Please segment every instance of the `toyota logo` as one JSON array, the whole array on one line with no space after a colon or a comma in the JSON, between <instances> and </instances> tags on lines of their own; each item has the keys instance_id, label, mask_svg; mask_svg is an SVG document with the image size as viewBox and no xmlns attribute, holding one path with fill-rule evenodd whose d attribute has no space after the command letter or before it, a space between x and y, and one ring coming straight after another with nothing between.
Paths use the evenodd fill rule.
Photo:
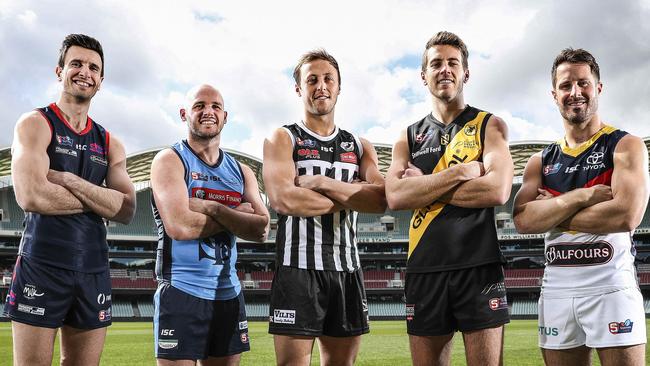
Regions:
<instances>
[{"instance_id":1,"label":"toyota logo","mask_svg":"<svg viewBox=\"0 0 650 366\"><path fill-rule=\"evenodd\" d=\"M604 155L604 153L602 152L595 152L593 153L587 157L587 163L591 165L599 164L602 162Z\"/></svg>"}]
</instances>

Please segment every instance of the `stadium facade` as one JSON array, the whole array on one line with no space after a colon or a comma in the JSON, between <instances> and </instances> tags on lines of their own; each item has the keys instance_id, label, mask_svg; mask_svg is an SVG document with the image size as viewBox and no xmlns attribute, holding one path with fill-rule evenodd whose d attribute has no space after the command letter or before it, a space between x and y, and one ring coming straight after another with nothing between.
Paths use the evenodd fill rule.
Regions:
<instances>
[{"instance_id":1,"label":"stadium facade","mask_svg":"<svg viewBox=\"0 0 650 366\"><path fill-rule=\"evenodd\" d=\"M131 225L107 222L111 274L113 289L113 316L115 320L141 320L153 317L152 297L156 287L154 272L157 241L157 230L150 208L151 192L149 180L151 161L160 148L135 153L127 158L127 169L137 191L137 212ZM360 214L358 218L358 242L368 296L370 316L374 319L403 319L405 311L403 293L409 225L411 212L387 210L384 214ZM530 156L551 143L546 141L526 141L509 144L516 170L511 195L507 203L495 209L495 222L501 248L508 261L506 268L506 284L511 315L516 318L535 318L544 263L543 234L520 235L514 227L512 216L513 199L521 184L523 169ZM268 303L275 259L275 241L277 215L270 209L272 218L269 239L263 244L238 241L239 253L238 273L243 285L249 318L262 320L268 318ZM10 176L11 153L9 148L0 149L0 303L5 301L21 237L24 214L16 202ZM646 316L650 316L650 211L646 210L641 224L634 233L637 273L644 300ZM261 194L265 199L261 160L241 152L225 149L239 161L251 167L258 179ZM381 172L385 173L390 163L391 146L376 143ZM650 136L643 140L650 151Z\"/></svg>"}]
</instances>

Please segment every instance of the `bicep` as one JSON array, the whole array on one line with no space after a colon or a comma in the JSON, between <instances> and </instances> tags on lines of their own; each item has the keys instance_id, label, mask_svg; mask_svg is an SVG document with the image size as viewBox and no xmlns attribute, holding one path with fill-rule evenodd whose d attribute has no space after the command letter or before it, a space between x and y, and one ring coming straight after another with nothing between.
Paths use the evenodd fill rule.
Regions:
<instances>
[{"instance_id":1,"label":"bicep","mask_svg":"<svg viewBox=\"0 0 650 366\"><path fill-rule=\"evenodd\" d=\"M640 201L644 203L647 201L649 187L648 166L648 155L647 150L643 142L639 139L628 135L629 138L626 137L620 141L614 154L614 169L612 175L611 188L615 199L623 199L626 203L633 204ZM638 200L642 197L646 198L646 200Z\"/></svg>"},{"instance_id":2,"label":"bicep","mask_svg":"<svg viewBox=\"0 0 650 366\"><path fill-rule=\"evenodd\" d=\"M515 197L514 208L515 212L517 212L520 206L535 200L538 195L538 189L542 187L541 170L541 154L535 154L530 159L526 165L523 177L523 182Z\"/></svg>"},{"instance_id":3,"label":"bicep","mask_svg":"<svg viewBox=\"0 0 650 366\"><path fill-rule=\"evenodd\" d=\"M276 192L285 189L293 188L296 175L295 165L292 155L293 150L291 142L288 135L281 130L277 130L274 134L271 139L266 140L264 144L263 175L266 189L270 196L274 196Z\"/></svg>"},{"instance_id":4,"label":"bicep","mask_svg":"<svg viewBox=\"0 0 650 366\"><path fill-rule=\"evenodd\" d=\"M406 131L405 129L400 135L399 139L394 145L392 152L392 157L391 164L387 172L387 179L389 178L400 179L407 168L410 161L410 153L407 140Z\"/></svg>"},{"instance_id":5,"label":"bicep","mask_svg":"<svg viewBox=\"0 0 650 366\"><path fill-rule=\"evenodd\" d=\"M496 117L492 116L486 127L486 132L483 151L483 163L487 173L494 172L499 172L509 176L511 180L513 168L512 160L507 141L507 126L502 120Z\"/></svg>"},{"instance_id":6,"label":"bicep","mask_svg":"<svg viewBox=\"0 0 650 366\"><path fill-rule=\"evenodd\" d=\"M109 164L106 180L106 184L108 188L116 190L133 198L135 195L134 187L126 169L126 155L122 144L118 140L114 139L112 141L113 144L108 156Z\"/></svg>"},{"instance_id":7,"label":"bicep","mask_svg":"<svg viewBox=\"0 0 650 366\"><path fill-rule=\"evenodd\" d=\"M23 116L18 122L15 128L14 135L14 140L12 144L12 178L15 182L14 186L17 190L30 185L39 185L45 183L49 168L50 160L47 154L47 150L51 137L51 132L46 121L39 120L40 116L33 116L27 117Z\"/></svg>"},{"instance_id":8,"label":"bicep","mask_svg":"<svg viewBox=\"0 0 650 366\"><path fill-rule=\"evenodd\" d=\"M361 139L362 144L364 151L361 159L360 168L360 178L365 181L372 184L383 184L385 180L379 171L377 154L374 148L370 142L364 139Z\"/></svg>"},{"instance_id":9,"label":"bicep","mask_svg":"<svg viewBox=\"0 0 650 366\"><path fill-rule=\"evenodd\" d=\"M151 179L152 191L157 208L164 222L168 223L176 219L183 214L189 213L189 196L187 190L187 186L184 180L184 171L183 164L173 152L164 150L155 157L152 163L151 174Z\"/></svg>"},{"instance_id":10,"label":"bicep","mask_svg":"<svg viewBox=\"0 0 650 366\"><path fill-rule=\"evenodd\" d=\"M250 203L255 213L260 215L269 216L268 211L261 198L258 185L256 176L248 166L241 164L242 170L244 174L245 185L244 188L244 196L243 194L244 201Z\"/></svg>"}]
</instances>

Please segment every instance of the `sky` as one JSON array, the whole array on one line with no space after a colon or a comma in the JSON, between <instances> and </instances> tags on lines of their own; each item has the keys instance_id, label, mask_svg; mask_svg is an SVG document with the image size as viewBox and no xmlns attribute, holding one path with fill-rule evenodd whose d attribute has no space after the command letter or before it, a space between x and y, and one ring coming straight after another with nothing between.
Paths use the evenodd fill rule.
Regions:
<instances>
[{"instance_id":1,"label":"sky","mask_svg":"<svg viewBox=\"0 0 650 366\"><path fill-rule=\"evenodd\" d=\"M464 89L466 103L491 112L507 121L510 142L529 140L557 140L563 136L562 122L551 95L550 69L555 56L565 47L584 48L593 53L599 63L604 86L599 105L600 116L608 123L642 137L650 136L648 113L650 105L650 21L650 1L530 1L510 0L481 1L359 0L315 2L305 1L96 1L0 0L0 132L0 148L12 144L14 124L21 114L59 99L60 87L54 72L61 42L68 33L84 33L99 39L105 52L105 80L91 104L90 115L125 143L128 155L168 145L188 135L178 113L188 89L205 82L216 86L223 94L229 117L221 139L222 146L261 158L263 141L279 126L301 120L303 104L293 89L292 69L303 52L323 47L337 59L341 70L341 90L334 119L339 126L377 143L393 144L399 132L431 111L431 98L420 78L421 57L427 40L441 29L456 33L468 44L470 78Z\"/></svg>"}]
</instances>

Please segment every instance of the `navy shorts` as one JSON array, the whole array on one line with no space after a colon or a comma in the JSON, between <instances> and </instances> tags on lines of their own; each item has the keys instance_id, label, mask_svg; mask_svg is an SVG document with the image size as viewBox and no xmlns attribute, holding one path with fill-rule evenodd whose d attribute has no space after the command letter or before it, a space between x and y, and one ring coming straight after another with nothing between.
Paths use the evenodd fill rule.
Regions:
<instances>
[{"instance_id":1,"label":"navy shorts","mask_svg":"<svg viewBox=\"0 0 650 366\"><path fill-rule=\"evenodd\" d=\"M111 285L109 269L99 273L86 273L63 269L31 261L27 258L19 256L16 263L8 298L3 311L11 320L39 327L58 328L64 325L80 329L92 329L106 327L111 324Z\"/></svg>"},{"instance_id":2,"label":"navy shorts","mask_svg":"<svg viewBox=\"0 0 650 366\"><path fill-rule=\"evenodd\" d=\"M405 287L407 328L408 334L419 336L437 336L450 334L457 330L462 332L490 328L509 323L509 316L502 264L489 264L483 266L443 272L419 273L407 273Z\"/></svg>"},{"instance_id":3,"label":"navy shorts","mask_svg":"<svg viewBox=\"0 0 650 366\"><path fill-rule=\"evenodd\" d=\"M154 338L157 358L176 360L195 360L234 355L250 350L247 321L243 293L230 300L207 300L193 296L173 287L168 283L160 283L154 297L155 312L154 317Z\"/></svg>"},{"instance_id":4,"label":"navy shorts","mask_svg":"<svg viewBox=\"0 0 650 366\"><path fill-rule=\"evenodd\" d=\"M269 320L269 333L283 335L300 335L317 337L322 335L336 337L358 336L369 332L368 317L368 306L361 271L345 272L302 269L284 266L280 266L275 273L272 285Z\"/></svg>"}]
</instances>

